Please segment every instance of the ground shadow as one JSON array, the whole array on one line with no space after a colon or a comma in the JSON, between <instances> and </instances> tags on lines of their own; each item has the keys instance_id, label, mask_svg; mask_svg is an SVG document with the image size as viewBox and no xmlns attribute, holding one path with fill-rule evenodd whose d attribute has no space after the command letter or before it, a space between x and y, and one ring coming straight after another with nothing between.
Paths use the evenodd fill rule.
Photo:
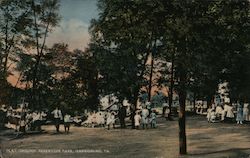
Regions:
<instances>
[{"instance_id":1,"label":"ground shadow","mask_svg":"<svg viewBox=\"0 0 250 158\"><path fill-rule=\"evenodd\" d=\"M214 151L199 153L188 154L188 156L199 156L201 157L213 154L220 154L229 153L231 155L230 157L231 158L231 156L233 157L242 158L248 158L250 157L250 153L248 152L243 152L249 150L250 150L250 148L231 148L229 149L217 151Z\"/></svg>"}]
</instances>

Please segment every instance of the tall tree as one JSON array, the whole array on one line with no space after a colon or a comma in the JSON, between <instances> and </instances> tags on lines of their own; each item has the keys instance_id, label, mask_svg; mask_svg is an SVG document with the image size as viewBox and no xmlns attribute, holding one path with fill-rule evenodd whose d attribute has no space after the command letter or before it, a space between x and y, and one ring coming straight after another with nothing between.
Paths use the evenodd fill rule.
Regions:
<instances>
[{"instance_id":1,"label":"tall tree","mask_svg":"<svg viewBox=\"0 0 250 158\"><path fill-rule=\"evenodd\" d=\"M25 1L17 0L4 0L0 1L0 35L0 82L1 86L0 90L6 94L4 100L11 100L11 95L12 97L15 90L11 88L11 84L8 83L7 79L10 74L12 75L16 72L13 72L13 66L14 68L17 61L17 53L22 47L22 43L21 43L24 38L28 33L28 27L30 23L30 21L28 17L29 7L26 6L26 2ZM8 104L10 103L9 101Z\"/></svg>"},{"instance_id":2,"label":"tall tree","mask_svg":"<svg viewBox=\"0 0 250 158\"><path fill-rule=\"evenodd\" d=\"M8 76L8 71L11 67L10 61L11 62L15 61L15 55L16 57L15 51L16 51L21 47L21 43L20 43L23 39L24 36L27 35L29 23L28 15L29 9L24 1L16 0L2 0L0 3L0 16L1 14L0 23L0 41L1 45L0 58L0 70L3 76L2 77L6 80Z\"/></svg>"},{"instance_id":3,"label":"tall tree","mask_svg":"<svg viewBox=\"0 0 250 158\"><path fill-rule=\"evenodd\" d=\"M32 58L34 59L34 63L31 70L32 72L31 82L32 82L31 98L30 103L33 107L35 103L38 103L38 108L40 103L36 101L39 99L39 93L38 89L40 77L40 69L41 61L44 56L46 53L46 40L48 36L48 35L52 30L54 27L58 25L60 18L58 11L59 13L59 0L31 0L26 3L29 5L30 9L30 13L29 15L32 20L32 22L29 28L30 30L30 34L29 36L24 43L26 48L28 48L32 50L36 50L32 54Z\"/></svg>"},{"instance_id":4,"label":"tall tree","mask_svg":"<svg viewBox=\"0 0 250 158\"><path fill-rule=\"evenodd\" d=\"M92 34L92 43L90 46L98 62L99 66L98 70L100 71L101 81L105 83L103 89L108 93L115 93L122 101L125 97L134 105L136 106L138 96L141 89L145 84L145 78L146 63L153 47L153 43L157 37L155 27L157 24L151 15L151 19L145 18L149 15L156 12L158 8L154 6L160 4L148 3L141 1L112 1L109 0L105 1L99 1L100 15L99 19L92 21L92 26L90 30Z\"/></svg>"}]
</instances>

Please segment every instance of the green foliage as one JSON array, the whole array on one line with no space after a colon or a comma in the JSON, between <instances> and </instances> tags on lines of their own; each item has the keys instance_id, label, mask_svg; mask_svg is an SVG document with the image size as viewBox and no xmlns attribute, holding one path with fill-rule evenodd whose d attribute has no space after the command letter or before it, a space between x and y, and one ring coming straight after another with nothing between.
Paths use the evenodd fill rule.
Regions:
<instances>
[{"instance_id":1,"label":"green foliage","mask_svg":"<svg viewBox=\"0 0 250 158\"><path fill-rule=\"evenodd\" d=\"M157 93L152 97L151 106L154 107L162 107L163 103L167 102L166 101L165 98L166 100L166 96L164 96L164 94L160 92L161 93Z\"/></svg>"},{"instance_id":2,"label":"green foliage","mask_svg":"<svg viewBox=\"0 0 250 158\"><path fill-rule=\"evenodd\" d=\"M160 8L160 4L156 4L152 2L138 1L99 1L100 16L99 19L92 21L92 25L90 29L92 36L92 43L90 46L92 52L93 52L98 65L98 69L101 77L100 81L102 86L101 89L103 93L108 94L113 93L121 99L127 98L131 103L135 103L142 87L146 85L147 79L145 78L146 63L152 50L153 44L159 32L156 30L158 23L154 19L158 14L158 5Z\"/></svg>"},{"instance_id":3,"label":"green foliage","mask_svg":"<svg viewBox=\"0 0 250 158\"><path fill-rule=\"evenodd\" d=\"M180 125L180 154L186 154L185 117L185 107L186 93L190 90L196 93L201 97L206 97L209 101L215 93L218 83L228 80L232 91L231 95L236 98L249 97L249 63L249 30L250 32L249 24L250 8L248 0L243 0L239 1L231 0L206 1L202 0L160 0L148 1L138 0L134 1L130 0L125 1L119 0L99 0L100 15L98 19L92 21L92 27L89 29L92 35L92 39L90 47L96 58L100 75L100 80L103 84L101 90L106 92L128 97L129 100L135 100L140 91L148 80L145 76L146 64L149 56L155 48L159 54L153 56L166 62L171 62L174 67L173 74L174 72L175 90L178 92L180 104L179 127ZM161 43L161 47L157 46L156 42Z\"/></svg>"}]
</instances>

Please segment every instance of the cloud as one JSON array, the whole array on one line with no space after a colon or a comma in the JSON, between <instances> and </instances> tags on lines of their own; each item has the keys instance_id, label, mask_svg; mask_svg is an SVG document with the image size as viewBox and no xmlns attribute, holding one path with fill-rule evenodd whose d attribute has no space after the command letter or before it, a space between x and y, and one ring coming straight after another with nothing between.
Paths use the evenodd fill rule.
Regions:
<instances>
[{"instance_id":1,"label":"cloud","mask_svg":"<svg viewBox=\"0 0 250 158\"><path fill-rule=\"evenodd\" d=\"M89 24L88 24L83 21L79 19L72 19L74 18L67 20L62 20L61 23L60 27L55 28L51 34L49 34L46 45L51 46L55 43L59 43L63 42L69 44L69 48L72 50L75 49L79 49L84 50L89 42L90 37L88 32L88 28Z\"/></svg>"}]
</instances>

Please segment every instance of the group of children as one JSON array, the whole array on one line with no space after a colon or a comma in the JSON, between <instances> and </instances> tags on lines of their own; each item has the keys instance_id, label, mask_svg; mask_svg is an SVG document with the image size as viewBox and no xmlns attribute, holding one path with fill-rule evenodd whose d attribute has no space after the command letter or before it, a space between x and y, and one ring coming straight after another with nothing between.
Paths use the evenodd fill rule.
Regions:
<instances>
[{"instance_id":1,"label":"group of children","mask_svg":"<svg viewBox=\"0 0 250 158\"><path fill-rule=\"evenodd\" d=\"M108 111L110 110L103 112L105 111L94 112L88 113L87 120L82 123L83 126L88 127L107 127L108 131L111 127L115 128L115 123L118 118L121 119L118 117L119 115L120 114L114 111ZM132 119L134 119L135 127L137 129L139 129L141 125L143 129L148 128L149 123L151 127L152 128L156 128L156 114L155 110L152 110L150 113L149 110L146 108L141 109L143 110L137 110L135 113L135 114Z\"/></svg>"},{"instance_id":2,"label":"group of children","mask_svg":"<svg viewBox=\"0 0 250 158\"><path fill-rule=\"evenodd\" d=\"M144 108L140 111L137 111L135 117L134 115L135 128L138 129L139 129L139 128L141 124L143 129L148 128L148 124L152 125L151 126L151 128L156 128L156 123L157 125L156 118L156 114L155 110L152 110L150 113L149 111L146 107L142 107Z\"/></svg>"},{"instance_id":3,"label":"group of children","mask_svg":"<svg viewBox=\"0 0 250 158\"><path fill-rule=\"evenodd\" d=\"M207 113L207 118L208 122L216 122L216 119L218 119L221 121L225 121L225 119L229 120L232 122L234 119L236 114L236 119L237 124L243 124L243 121L249 121L250 119L248 105L250 104L246 103L242 104L238 102L236 104L230 105L229 103L225 103L224 106L219 105L215 106L215 104L212 104L212 106L208 108Z\"/></svg>"},{"instance_id":4,"label":"group of children","mask_svg":"<svg viewBox=\"0 0 250 158\"><path fill-rule=\"evenodd\" d=\"M115 119L116 113L114 111L110 112L112 111L102 112L104 111L101 111L97 112L89 112L87 115L87 120L86 120L80 124L86 127L105 127L107 124L108 128L109 130L111 126L115 127L115 123L116 117Z\"/></svg>"}]
</instances>

